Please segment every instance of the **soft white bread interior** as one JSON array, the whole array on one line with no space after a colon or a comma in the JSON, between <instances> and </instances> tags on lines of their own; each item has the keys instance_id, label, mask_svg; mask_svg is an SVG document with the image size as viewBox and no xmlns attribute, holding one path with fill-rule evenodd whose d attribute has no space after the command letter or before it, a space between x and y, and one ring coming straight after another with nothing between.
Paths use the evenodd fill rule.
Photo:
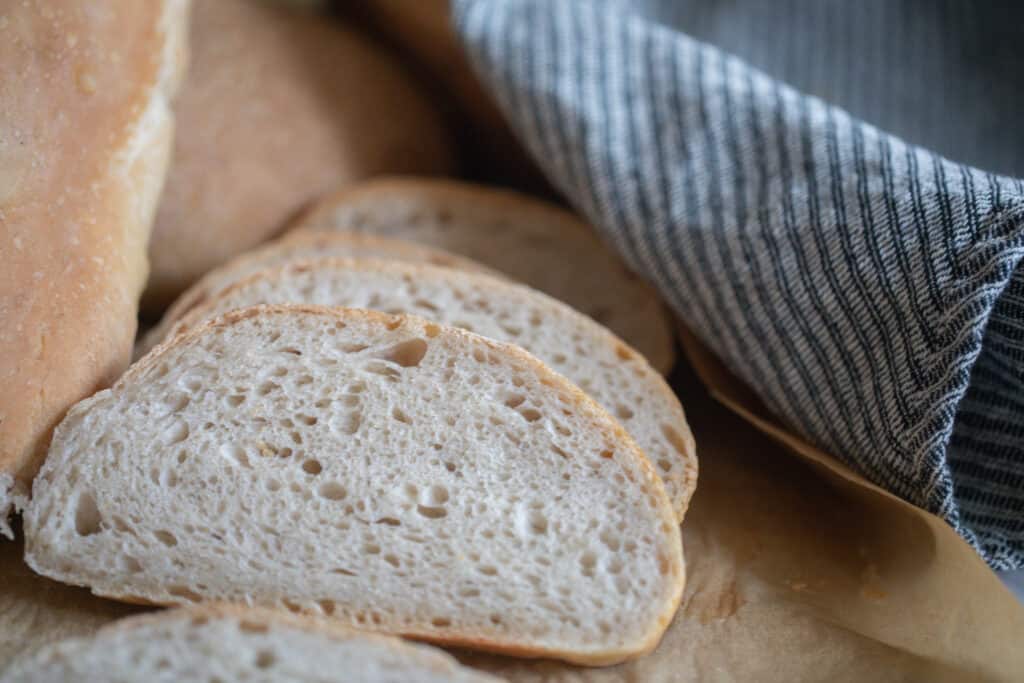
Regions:
<instances>
[{"instance_id":1,"label":"soft white bread interior","mask_svg":"<svg viewBox=\"0 0 1024 683\"><path fill-rule=\"evenodd\" d=\"M474 271L498 273L473 261L427 245L363 234L338 232L294 231L283 237L243 254L212 270L179 296L166 312L157 326L153 327L138 344L135 352L137 359L164 340L173 324L192 309L215 297L234 283L266 268L286 263L324 257L377 258L418 263L425 263Z\"/></svg>"},{"instance_id":2,"label":"soft white bread interior","mask_svg":"<svg viewBox=\"0 0 1024 683\"><path fill-rule=\"evenodd\" d=\"M450 655L426 646L407 643L397 638L356 632L330 623L271 610L223 605L205 605L163 611L124 619L105 627L92 636L69 639L47 647L32 656L16 662L0 679L0 683L54 683L58 681L117 681L122 683L237 681L303 681L325 683L497 683L499 679L459 665Z\"/></svg>"},{"instance_id":3,"label":"soft white bread interior","mask_svg":"<svg viewBox=\"0 0 1024 683\"><path fill-rule=\"evenodd\" d=\"M115 380L128 364L135 334L138 298L147 276L146 246L169 158L173 125L170 101L184 70L188 0L149 0L145 2L99 3L89 0L21 0L0 3L0 228L0 375L5 390L0 398L0 533L10 535L8 512L25 493L46 452L52 429L72 404Z\"/></svg>"},{"instance_id":4,"label":"soft white bread interior","mask_svg":"<svg viewBox=\"0 0 1024 683\"><path fill-rule=\"evenodd\" d=\"M517 192L449 180L421 178L380 178L353 185L321 199L293 223L294 229L355 231L400 238L428 244L466 256L563 301L605 325L640 351L659 372L670 371L675 357L670 322L657 292L629 271L619 258L599 240L593 230L575 215L550 203Z\"/></svg>"},{"instance_id":5,"label":"soft white bread interior","mask_svg":"<svg viewBox=\"0 0 1024 683\"><path fill-rule=\"evenodd\" d=\"M26 560L35 571L59 580L88 586L99 595L164 604L211 600L272 606L331 617L350 625L442 643L598 665L635 657L655 647L678 606L685 578L680 533L661 481L632 439L612 417L571 383L517 347L410 316L394 316L363 310L282 306L250 308L228 314L163 344L128 371L115 386L76 405L58 428L24 516Z\"/></svg>"},{"instance_id":6,"label":"soft white bread interior","mask_svg":"<svg viewBox=\"0 0 1024 683\"><path fill-rule=\"evenodd\" d=\"M575 383L619 419L659 472L680 523L696 484L698 471L694 440L678 398L662 377L639 354L600 324L541 292L499 278L437 266L370 259L329 259L273 267L247 278L195 308L176 325L175 334L226 312L254 305L300 303L374 309L389 313L410 313L522 347Z\"/></svg>"}]
</instances>

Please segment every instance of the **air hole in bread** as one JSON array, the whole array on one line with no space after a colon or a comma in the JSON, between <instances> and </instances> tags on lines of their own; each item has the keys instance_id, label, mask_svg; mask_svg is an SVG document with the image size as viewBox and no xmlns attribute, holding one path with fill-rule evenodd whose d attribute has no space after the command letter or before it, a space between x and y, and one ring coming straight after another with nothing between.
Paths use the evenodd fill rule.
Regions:
<instances>
[{"instance_id":1,"label":"air hole in bread","mask_svg":"<svg viewBox=\"0 0 1024 683\"><path fill-rule=\"evenodd\" d=\"M168 592L171 596L182 599L189 602L200 602L203 598L190 588L186 586L176 585L168 586Z\"/></svg>"},{"instance_id":2,"label":"air hole in bread","mask_svg":"<svg viewBox=\"0 0 1024 683\"><path fill-rule=\"evenodd\" d=\"M386 322L385 326L388 331L393 331L401 327L402 323L402 317L395 317Z\"/></svg>"},{"instance_id":3,"label":"air hole in bread","mask_svg":"<svg viewBox=\"0 0 1024 683\"><path fill-rule=\"evenodd\" d=\"M392 554L387 554L383 558L386 562L393 567L397 568L401 565L399 558Z\"/></svg>"},{"instance_id":4,"label":"air hole in bread","mask_svg":"<svg viewBox=\"0 0 1024 683\"><path fill-rule=\"evenodd\" d=\"M678 431L668 424L662 426L662 432L665 437L679 454L685 456L687 453L687 448L684 440Z\"/></svg>"},{"instance_id":5,"label":"air hole in bread","mask_svg":"<svg viewBox=\"0 0 1024 683\"><path fill-rule=\"evenodd\" d=\"M320 474L322 470L322 465L317 459L310 459L303 462L302 467L303 471L313 476Z\"/></svg>"},{"instance_id":6,"label":"air hole in bread","mask_svg":"<svg viewBox=\"0 0 1024 683\"><path fill-rule=\"evenodd\" d=\"M510 408L514 409L521 405L521 404L525 402L525 396L518 394L513 394L505 398L504 405Z\"/></svg>"},{"instance_id":7,"label":"air hole in bread","mask_svg":"<svg viewBox=\"0 0 1024 683\"><path fill-rule=\"evenodd\" d=\"M279 367L274 368L271 374L275 377L285 377L288 373L288 368L281 366L277 366Z\"/></svg>"},{"instance_id":8,"label":"air hole in bread","mask_svg":"<svg viewBox=\"0 0 1024 683\"><path fill-rule=\"evenodd\" d=\"M176 536L172 533L166 530L157 530L153 532L154 537L167 547L175 547L178 543Z\"/></svg>"},{"instance_id":9,"label":"air hole in bread","mask_svg":"<svg viewBox=\"0 0 1024 683\"><path fill-rule=\"evenodd\" d=\"M381 550L380 544L369 542L363 545L363 551L368 554L373 555L380 554Z\"/></svg>"},{"instance_id":10,"label":"air hole in bread","mask_svg":"<svg viewBox=\"0 0 1024 683\"><path fill-rule=\"evenodd\" d=\"M326 616L331 616L335 613L336 605L334 601L326 599L316 601L316 603L321 612Z\"/></svg>"},{"instance_id":11,"label":"air hole in bread","mask_svg":"<svg viewBox=\"0 0 1024 683\"><path fill-rule=\"evenodd\" d=\"M400 375L399 371L390 366L376 363L366 364L363 369L368 372L382 376L393 382L397 382Z\"/></svg>"},{"instance_id":12,"label":"air hole in bread","mask_svg":"<svg viewBox=\"0 0 1024 683\"><path fill-rule=\"evenodd\" d=\"M279 480L275 479L271 479L266 482L265 486L267 490L271 492L275 492L281 489L282 484Z\"/></svg>"},{"instance_id":13,"label":"air hole in bread","mask_svg":"<svg viewBox=\"0 0 1024 683\"><path fill-rule=\"evenodd\" d=\"M292 601L287 599L282 599L282 605L289 611L296 614L302 612L302 607L298 604Z\"/></svg>"},{"instance_id":14,"label":"air hole in bread","mask_svg":"<svg viewBox=\"0 0 1024 683\"><path fill-rule=\"evenodd\" d=\"M401 521L396 518L390 517L383 517L376 520L375 521L376 524L382 524L394 527L401 526Z\"/></svg>"},{"instance_id":15,"label":"air hole in bread","mask_svg":"<svg viewBox=\"0 0 1024 683\"><path fill-rule=\"evenodd\" d=\"M447 618L440 617L436 617L431 620L431 624L435 627L442 628L446 628L451 626L451 620Z\"/></svg>"},{"instance_id":16,"label":"air hole in bread","mask_svg":"<svg viewBox=\"0 0 1024 683\"><path fill-rule=\"evenodd\" d=\"M614 453L612 450L606 449L600 452L600 457L606 459L611 459L614 457Z\"/></svg>"},{"instance_id":17,"label":"air hole in bread","mask_svg":"<svg viewBox=\"0 0 1024 683\"><path fill-rule=\"evenodd\" d=\"M634 411L628 407L620 404L616 408L616 415L619 419L624 420L631 420L634 416Z\"/></svg>"},{"instance_id":18,"label":"air hole in bread","mask_svg":"<svg viewBox=\"0 0 1024 683\"><path fill-rule=\"evenodd\" d=\"M268 669L274 665L276 661L276 657L273 652L266 650L262 650L257 654L255 662L256 667L260 669Z\"/></svg>"},{"instance_id":19,"label":"air hole in bread","mask_svg":"<svg viewBox=\"0 0 1024 683\"><path fill-rule=\"evenodd\" d=\"M424 328L425 334L429 338L434 338L438 336L441 332L441 328L437 325L433 323L427 323Z\"/></svg>"},{"instance_id":20,"label":"air hole in bread","mask_svg":"<svg viewBox=\"0 0 1024 683\"><path fill-rule=\"evenodd\" d=\"M246 401L246 396L240 394L236 394L225 397L225 402L231 407L237 407Z\"/></svg>"},{"instance_id":21,"label":"air hole in bread","mask_svg":"<svg viewBox=\"0 0 1024 683\"><path fill-rule=\"evenodd\" d=\"M398 408L394 408L392 411L392 417L396 420L405 424L412 424L412 419L404 412Z\"/></svg>"},{"instance_id":22,"label":"air hole in bread","mask_svg":"<svg viewBox=\"0 0 1024 683\"><path fill-rule=\"evenodd\" d=\"M521 416L528 422L534 422L540 419L542 415L538 410L531 408L526 408L520 411L519 411Z\"/></svg>"},{"instance_id":23,"label":"air hole in bread","mask_svg":"<svg viewBox=\"0 0 1024 683\"><path fill-rule=\"evenodd\" d=\"M274 391L280 390L280 385L273 382L268 381L263 383L258 387L257 392L259 396L265 396L269 394Z\"/></svg>"},{"instance_id":24,"label":"air hole in bread","mask_svg":"<svg viewBox=\"0 0 1024 683\"><path fill-rule=\"evenodd\" d=\"M318 488L318 494L325 499L335 501L339 501L345 498L347 493L344 487L340 484L336 482L325 482Z\"/></svg>"},{"instance_id":25,"label":"air hole in bread","mask_svg":"<svg viewBox=\"0 0 1024 683\"><path fill-rule=\"evenodd\" d=\"M416 299L413 303L414 306L436 313L440 310L436 305L431 302L421 298L422 299Z\"/></svg>"},{"instance_id":26,"label":"air hole in bread","mask_svg":"<svg viewBox=\"0 0 1024 683\"><path fill-rule=\"evenodd\" d=\"M77 534L81 536L88 536L97 533L101 530L102 523L102 519L94 497L91 493L85 492L81 492L77 498L75 512L75 529Z\"/></svg>"},{"instance_id":27,"label":"air hole in bread","mask_svg":"<svg viewBox=\"0 0 1024 683\"><path fill-rule=\"evenodd\" d=\"M417 505L417 512L422 516L431 519L439 519L447 516L447 512L445 508L441 507L432 507L421 505Z\"/></svg>"},{"instance_id":28,"label":"air hole in bread","mask_svg":"<svg viewBox=\"0 0 1024 683\"><path fill-rule=\"evenodd\" d=\"M487 576L494 576L498 574L498 570L495 566L491 565L482 565L478 567L478 571L483 574Z\"/></svg>"},{"instance_id":29,"label":"air hole in bread","mask_svg":"<svg viewBox=\"0 0 1024 683\"><path fill-rule=\"evenodd\" d=\"M254 622L247 620L242 620L238 622L238 630L244 633L259 634L265 634L269 632L269 628L267 624Z\"/></svg>"},{"instance_id":30,"label":"air hole in bread","mask_svg":"<svg viewBox=\"0 0 1024 683\"><path fill-rule=\"evenodd\" d=\"M166 445L172 445L185 440L189 434L189 428L187 423L182 420L176 420L170 426L166 428L161 436L161 441Z\"/></svg>"},{"instance_id":31,"label":"air hole in bread","mask_svg":"<svg viewBox=\"0 0 1024 683\"><path fill-rule=\"evenodd\" d=\"M405 367L415 367L419 365L428 350L428 344L424 339L418 338L414 338L399 343L377 353L375 357L395 363L400 366Z\"/></svg>"}]
</instances>

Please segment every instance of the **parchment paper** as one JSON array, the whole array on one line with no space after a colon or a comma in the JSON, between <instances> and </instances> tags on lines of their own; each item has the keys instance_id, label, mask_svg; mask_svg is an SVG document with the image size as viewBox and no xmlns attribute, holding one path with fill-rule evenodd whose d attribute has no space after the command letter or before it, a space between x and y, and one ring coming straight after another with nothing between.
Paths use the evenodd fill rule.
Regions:
<instances>
[{"instance_id":1,"label":"parchment paper","mask_svg":"<svg viewBox=\"0 0 1024 683\"><path fill-rule=\"evenodd\" d=\"M812 451L761 418L756 405L704 350L688 343L692 358L718 397L758 420L758 426L801 452L798 458L711 399L689 368L683 367L674 378L697 438L701 467L699 485L683 528L689 577L683 606L658 649L646 658L616 667L588 670L552 662L522 661L457 652L468 663L495 671L514 681L915 681L1021 680L1024 676L1024 611L993 574L943 522L876 489L823 454ZM114 619L139 611L33 575L22 562L20 543L1 543L0 548L0 671L13 655L69 635L87 633Z\"/></svg>"}]
</instances>

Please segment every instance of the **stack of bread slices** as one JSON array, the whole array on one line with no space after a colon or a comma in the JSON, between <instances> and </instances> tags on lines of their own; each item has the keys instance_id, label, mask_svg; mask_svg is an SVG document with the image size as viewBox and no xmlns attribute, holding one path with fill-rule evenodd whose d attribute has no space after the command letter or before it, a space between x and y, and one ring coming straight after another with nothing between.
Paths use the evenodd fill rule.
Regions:
<instances>
[{"instance_id":1,"label":"stack of bread slices","mask_svg":"<svg viewBox=\"0 0 1024 683\"><path fill-rule=\"evenodd\" d=\"M680 603L685 573L679 527L697 481L695 446L680 403L662 376L674 361L669 323L655 293L629 273L582 222L564 210L521 195L449 181L395 179L368 182L322 200L281 237L210 272L183 294L139 344L138 360L115 385L77 404L59 425L23 516L27 562L38 572L112 598L154 605L231 604L170 612L41 653L33 669L58 671L65 652L102 652L75 658L103 670L134 658L156 672L162 651L152 642L173 643L205 630L262 666L302 667L302 656L267 655L267 620L296 651L318 648L317 639L360 645L354 629L518 656L556 658L584 665L605 665L640 656L656 646ZM371 639L366 667L433 655ZM436 680L486 680L438 655ZM310 617L332 623L320 630L294 625Z\"/></svg>"}]
</instances>

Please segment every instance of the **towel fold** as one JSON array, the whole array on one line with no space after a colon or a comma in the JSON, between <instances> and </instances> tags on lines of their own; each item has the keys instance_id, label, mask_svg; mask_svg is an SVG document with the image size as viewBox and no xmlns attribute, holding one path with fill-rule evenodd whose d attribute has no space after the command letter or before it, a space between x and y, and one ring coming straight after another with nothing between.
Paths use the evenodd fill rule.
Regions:
<instances>
[{"instance_id":1,"label":"towel fold","mask_svg":"<svg viewBox=\"0 0 1024 683\"><path fill-rule=\"evenodd\" d=\"M944 159L941 153L1003 173L1023 173L1024 153L1016 130L1003 136L987 127L1001 116L1020 117L1004 107L1024 95L1002 68L1024 64L1024 36L979 38L1003 25L985 16L963 26L963 12L946 3L882 0L855 3L790 0L780 3L641 2L566 0L454 0L456 26L477 71L548 178L597 226L633 269L651 279L678 315L790 426L882 487L946 519L996 569L1024 567L1024 193L1024 181ZM911 68L938 60L948 68L915 80ZM944 93L909 107L906 92L927 95L929 83ZM1008 12L1023 27L1024 13L995 2L986 11ZM988 91L966 76L991 73ZM694 38L694 34L740 53L748 60ZM989 45L984 55L969 49Z\"/></svg>"}]
</instances>

